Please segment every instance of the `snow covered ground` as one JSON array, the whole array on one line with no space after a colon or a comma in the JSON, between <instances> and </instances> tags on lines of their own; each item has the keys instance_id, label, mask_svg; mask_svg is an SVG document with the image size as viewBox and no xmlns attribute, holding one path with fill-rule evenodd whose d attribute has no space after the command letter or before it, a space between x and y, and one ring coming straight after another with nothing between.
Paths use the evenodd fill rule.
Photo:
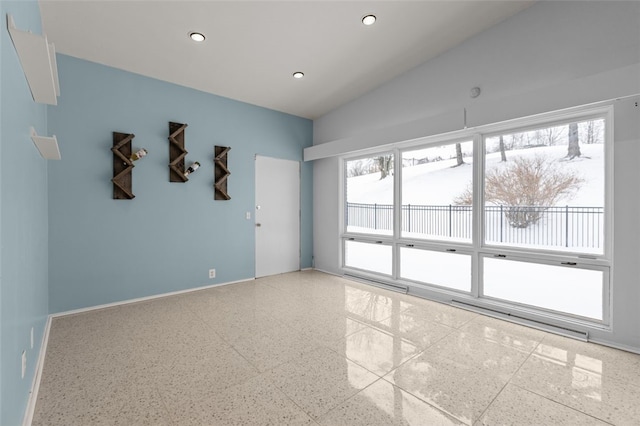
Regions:
<instances>
[{"instance_id":1,"label":"snow covered ground","mask_svg":"<svg viewBox=\"0 0 640 426\"><path fill-rule=\"evenodd\" d=\"M471 184L473 170L471 157L464 157L465 165L453 167L456 163L456 158L406 167L402 171L402 204L437 205L448 205ZM533 158L537 155L542 155L557 163L564 169L574 170L585 182L573 198L560 200L558 205L585 206L603 206L604 192L604 144L581 145L582 157L567 161L563 161L567 151L566 145L533 148L507 151L507 163L500 163L500 152L492 153L486 156L486 168L504 167L509 164L509 160L516 157L525 158ZM348 178L347 183L348 203L393 204L393 175L380 181L380 172ZM448 149L455 155L455 148L449 147Z\"/></svg>"}]
</instances>

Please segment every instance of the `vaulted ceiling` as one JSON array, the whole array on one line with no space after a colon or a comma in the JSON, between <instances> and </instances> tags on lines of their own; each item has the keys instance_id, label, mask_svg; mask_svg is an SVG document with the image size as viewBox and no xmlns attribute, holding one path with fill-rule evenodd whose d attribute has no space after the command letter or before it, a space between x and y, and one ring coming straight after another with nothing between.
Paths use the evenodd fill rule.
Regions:
<instances>
[{"instance_id":1,"label":"vaulted ceiling","mask_svg":"<svg viewBox=\"0 0 640 426\"><path fill-rule=\"evenodd\" d=\"M531 5L533 1L290 1L192 1L40 0L44 32L58 52L222 96L308 118L315 119L406 71L430 59ZM205 34L205 41L197 43L188 38L191 31ZM368 14L377 15L375 25L365 26L361 19ZM296 70L304 73L303 79L295 79L292 75Z\"/></svg>"}]
</instances>

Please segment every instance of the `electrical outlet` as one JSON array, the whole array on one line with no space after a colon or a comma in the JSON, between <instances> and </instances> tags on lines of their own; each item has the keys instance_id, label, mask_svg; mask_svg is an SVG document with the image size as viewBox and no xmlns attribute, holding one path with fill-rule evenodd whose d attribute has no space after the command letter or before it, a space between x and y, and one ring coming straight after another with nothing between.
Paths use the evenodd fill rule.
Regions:
<instances>
[{"instance_id":1,"label":"electrical outlet","mask_svg":"<svg viewBox=\"0 0 640 426\"><path fill-rule=\"evenodd\" d=\"M22 361L21 372L21 377L24 378L25 376L27 364L26 353L26 351L23 351L22 354L22 358L21 363Z\"/></svg>"},{"instance_id":2,"label":"electrical outlet","mask_svg":"<svg viewBox=\"0 0 640 426\"><path fill-rule=\"evenodd\" d=\"M34 329L35 328L31 327L30 338L30 344L32 350L34 347Z\"/></svg>"},{"instance_id":3,"label":"electrical outlet","mask_svg":"<svg viewBox=\"0 0 640 426\"><path fill-rule=\"evenodd\" d=\"M216 270L214 269L210 269L209 272L209 278L212 279L216 277Z\"/></svg>"},{"instance_id":4,"label":"electrical outlet","mask_svg":"<svg viewBox=\"0 0 640 426\"><path fill-rule=\"evenodd\" d=\"M251 212L246 212L246 220L250 220L251 218Z\"/></svg>"}]
</instances>

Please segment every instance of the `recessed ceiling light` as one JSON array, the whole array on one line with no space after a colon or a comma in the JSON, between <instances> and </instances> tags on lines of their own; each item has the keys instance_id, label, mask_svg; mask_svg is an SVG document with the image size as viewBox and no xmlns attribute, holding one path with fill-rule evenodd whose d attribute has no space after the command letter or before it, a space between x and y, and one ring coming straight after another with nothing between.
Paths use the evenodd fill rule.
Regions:
<instances>
[{"instance_id":1,"label":"recessed ceiling light","mask_svg":"<svg viewBox=\"0 0 640 426\"><path fill-rule=\"evenodd\" d=\"M293 77L297 79L300 79L304 77L304 73L299 71L293 73Z\"/></svg>"},{"instance_id":2,"label":"recessed ceiling light","mask_svg":"<svg viewBox=\"0 0 640 426\"><path fill-rule=\"evenodd\" d=\"M205 36L201 33L197 32L191 32L189 35L189 36L193 41L197 42L201 42L205 40Z\"/></svg>"},{"instance_id":3,"label":"recessed ceiling light","mask_svg":"<svg viewBox=\"0 0 640 426\"><path fill-rule=\"evenodd\" d=\"M367 15L362 18L362 23L367 26L373 25L376 21L376 19L377 19L375 15Z\"/></svg>"}]
</instances>

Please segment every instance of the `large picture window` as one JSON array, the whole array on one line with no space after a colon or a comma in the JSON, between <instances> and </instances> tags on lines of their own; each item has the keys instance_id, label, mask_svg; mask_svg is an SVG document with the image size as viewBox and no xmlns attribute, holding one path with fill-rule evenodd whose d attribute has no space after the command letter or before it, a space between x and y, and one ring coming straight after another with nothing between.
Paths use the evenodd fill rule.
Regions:
<instances>
[{"instance_id":1,"label":"large picture window","mask_svg":"<svg viewBox=\"0 0 640 426\"><path fill-rule=\"evenodd\" d=\"M543 127L524 132L502 134L485 139L484 209L485 213L484 235L486 244L584 253L603 254L604 246L604 201L605 177L604 119L599 118L550 127Z\"/></svg>"},{"instance_id":2,"label":"large picture window","mask_svg":"<svg viewBox=\"0 0 640 426\"><path fill-rule=\"evenodd\" d=\"M610 212L612 188L611 176L612 142L610 138L611 108L584 108L569 112L556 113L489 126L446 138L412 142L367 157L349 158L344 161L344 189L343 266L346 270L365 271L391 283L422 287L470 302L482 298L482 303L540 321L540 317L601 324L609 324L609 282L611 263L611 233Z\"/></svg>"}]
</instances>

